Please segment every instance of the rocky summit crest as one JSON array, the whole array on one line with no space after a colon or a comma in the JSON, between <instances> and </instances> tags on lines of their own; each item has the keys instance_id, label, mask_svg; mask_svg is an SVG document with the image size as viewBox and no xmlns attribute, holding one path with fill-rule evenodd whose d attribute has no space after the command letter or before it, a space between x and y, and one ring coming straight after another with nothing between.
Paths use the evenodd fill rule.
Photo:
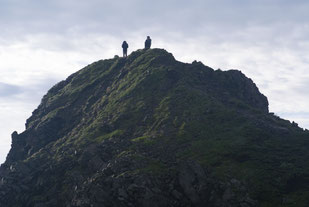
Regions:
<instances>
[{"instance_id":1,"label":"rocky summit crest","mask_svg":"<svg viewBox=\"0 0 309 207\"><path fill-rule=\"evenodd\" d=\"M197 61L188 64L176 61L173 55L162 49L137 50L126 58L117 57L92 63L51 88L26 123L26 130L19 134L15 131L12 135L12 146L5 163L0 167L0 206L67 206L219 206L227 207L238 206L308 206L309 194L309 133L290 123L268 112L268 102L266 97L260 93L253 81L237 70L223 71L210 68Z\"/></svg>"}]
</instances>

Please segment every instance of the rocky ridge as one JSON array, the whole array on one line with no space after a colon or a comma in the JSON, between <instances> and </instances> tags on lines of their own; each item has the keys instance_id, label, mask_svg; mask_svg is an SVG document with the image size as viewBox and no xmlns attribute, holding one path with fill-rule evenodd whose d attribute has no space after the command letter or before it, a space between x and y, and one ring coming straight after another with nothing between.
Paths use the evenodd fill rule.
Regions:
<instances>
[{"instance_id":1,"label":"rocky ridge","mask_svg":"<svg viewBox=\"0 0 309 207\"><path fill-rule=\"evenodd\" d=\"M223 71L215 70L195 61L190 65L176 61L172 54L160 49L134 51L127 59L117 57L96 62L73 74L50 89L26 123L26 130L19 134L15 131L12 135L12 147L5 162L0 168L0 206L186 206L243 206L307 206L309 192L308 133L295 125L268 112L268 102L266 97L260 93L254 82L237 70Z\"/></svg>"}]
</instances>

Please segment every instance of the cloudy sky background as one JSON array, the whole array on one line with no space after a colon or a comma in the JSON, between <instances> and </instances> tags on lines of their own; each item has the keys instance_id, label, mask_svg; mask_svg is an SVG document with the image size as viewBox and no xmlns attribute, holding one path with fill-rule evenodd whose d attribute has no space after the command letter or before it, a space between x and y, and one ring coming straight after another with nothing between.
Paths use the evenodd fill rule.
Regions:
<instances>
[{"instance_id":1,"label":"cloudy sky background","mask_svg":"<svg viewBox=\"0 0 309 207\"><path fill-rule=\"evenodd\" d=\"M121 55L121 42L126 39L129 44L129 52L141 48L147 35L151 36L153 40L153 47L164 48L171 52L179 61L188 62L198 60L215 69L239 69L256 83L262 93L266 95L270 103L270 110L285 119L297 122L301 127L309 129L309 18L309 2L304 0L181 0L128 0L124 1L114 0L47 0L43 1L35 0L0 0L0 163L3 162L11 144L11 133L16 129L20 134L24 129L25 121L39 104L42 97L51 86L64 79L72 73L91 63L100 59L112 58L116 54Z\"/></svg>"}]
</instances>

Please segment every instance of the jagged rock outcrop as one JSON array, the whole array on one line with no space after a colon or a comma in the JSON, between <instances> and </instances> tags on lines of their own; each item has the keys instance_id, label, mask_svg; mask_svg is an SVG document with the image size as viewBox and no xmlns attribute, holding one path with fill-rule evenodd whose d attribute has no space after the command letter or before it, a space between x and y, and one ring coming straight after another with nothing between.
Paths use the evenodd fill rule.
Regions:
<instances>
[{"instance_id":1,"label":"jagged rock outcrop","mask_svg":"<svg viewBox=\"0 0 309 207\"><path fill-rule=\"evenodd\" d=\"M26 130L19 134L15 131L12 135L12 147L5 162L0 168L0 206L75 206L221 206L225 207L276 206L304 206L308 205L309 185L309 134L290 122L268 113L268 102L266 97L260 93L254 82L237 70L223 71L215 70L195 61L190 65L176 61L170 53L160 49L137 50L125 59L117 57L96 62L73 74L50 89L26 123Z\"/></svg>"}]
</instances>

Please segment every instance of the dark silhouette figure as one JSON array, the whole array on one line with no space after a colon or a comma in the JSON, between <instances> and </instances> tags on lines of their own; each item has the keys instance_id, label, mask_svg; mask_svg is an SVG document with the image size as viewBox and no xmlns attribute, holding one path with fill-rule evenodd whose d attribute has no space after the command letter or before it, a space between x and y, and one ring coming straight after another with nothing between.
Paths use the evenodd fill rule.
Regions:
<instances>
[{"instance_id":1,"label":"dark silhouette figure","mask_svg":"<svg viewBox=\"0 0 309 207\"><path fill-rule=\"evenodd\" d=\"M149 36L147 36L147 38L145 42L145 49L150 49L151 45L151 40Z\"/></svg>"},{"instance_id":2,"label":"dark silhouette figure","mask_svg":"<svg viewBox=\"0 0 309 207\"><path fill-rule=\"evenodd\" d=\"M127 57L127 51L128 47L129 47L127 42L125 40L122 44L123 52L123 57Z\"/></svg>"}]
</instances>

